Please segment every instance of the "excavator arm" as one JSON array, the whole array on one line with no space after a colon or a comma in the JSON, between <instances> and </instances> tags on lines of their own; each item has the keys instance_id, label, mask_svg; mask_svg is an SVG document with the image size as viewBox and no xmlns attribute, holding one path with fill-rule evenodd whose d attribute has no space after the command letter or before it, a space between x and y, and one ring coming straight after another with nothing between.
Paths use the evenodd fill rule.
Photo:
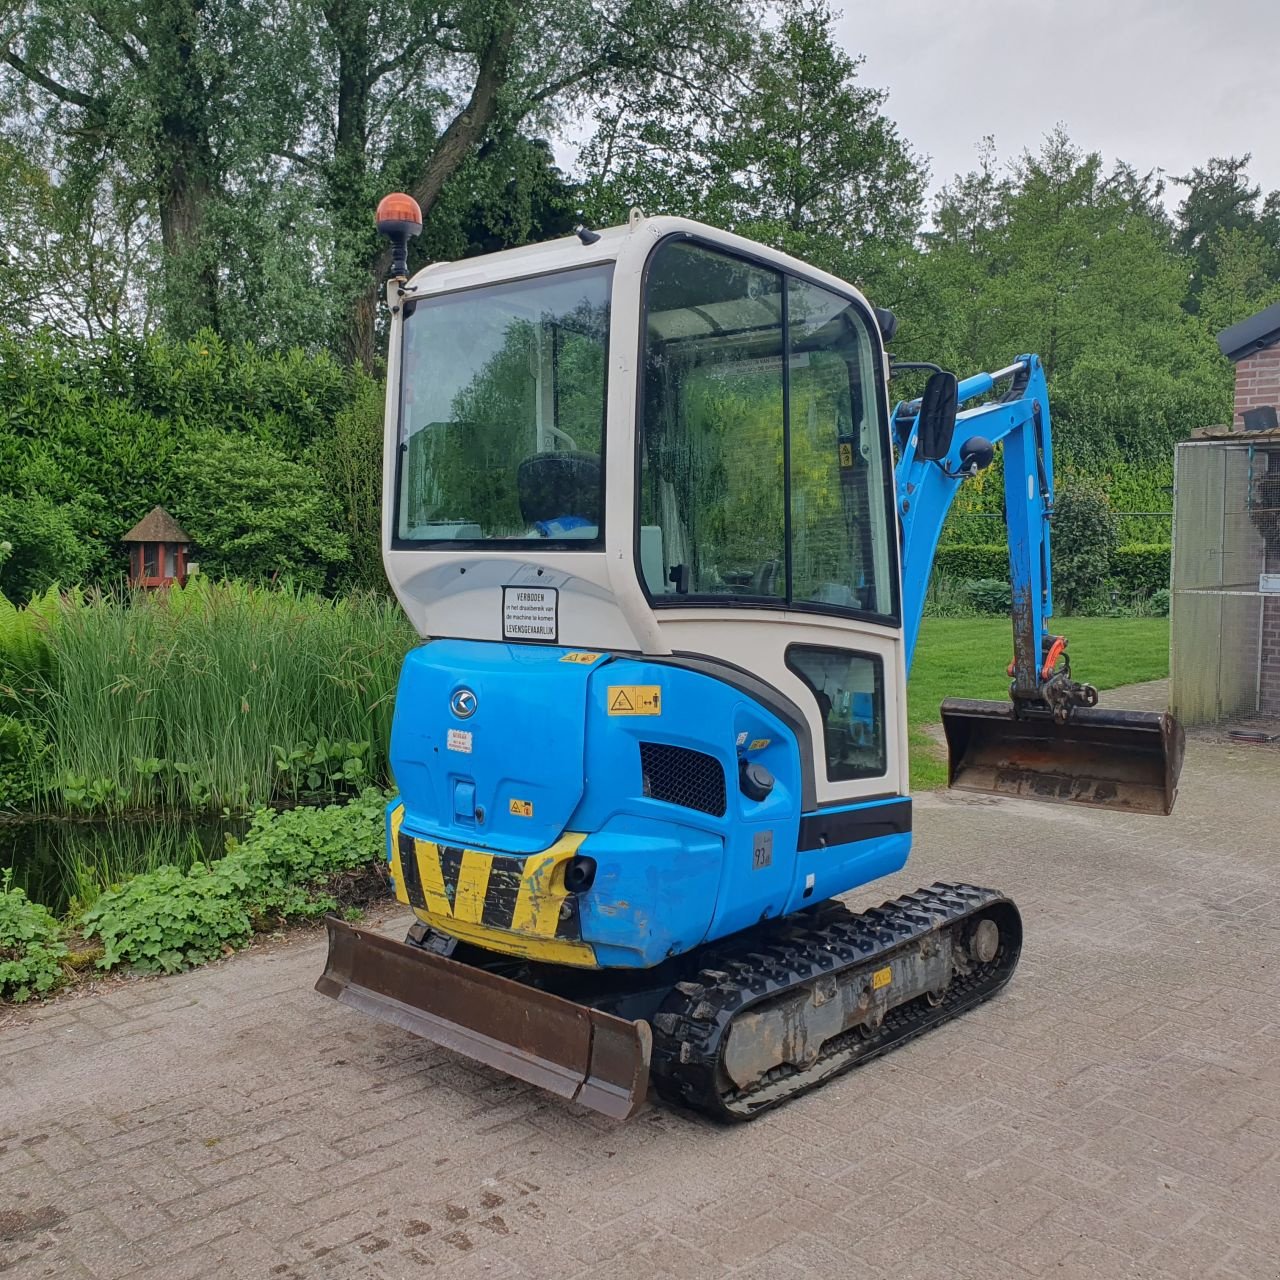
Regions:
<instances>
[{"instance_id":1,"label":"excavator arm","mask_svg":"<svg viewBox=\"0 0 1280 1280\"><path fill-rule=\"evenodd\" d=\"M1050 629L1053 611L1051 545L1054 474L1049 402L1044 372L1038 357L1027 354L997 373L980 373L962 381L936 368L919 400L898 404L891 423L899 458L894 484L902 537L904 633L908 670L915 655L930 577L945 519L961 486L991 464L996 446L1003 446L1004 510L1008 539L1013 643L1008 704L948 698L941 708L949 749L949 777L952 787L1139 812L1170 813L1183 757L1183 732L1169 714L1097 708L1097 689L1073 680L1066 637ZM988 395L1007 382L1000 397L961 411L960 406Z\"/></svg>"}]
</instances>

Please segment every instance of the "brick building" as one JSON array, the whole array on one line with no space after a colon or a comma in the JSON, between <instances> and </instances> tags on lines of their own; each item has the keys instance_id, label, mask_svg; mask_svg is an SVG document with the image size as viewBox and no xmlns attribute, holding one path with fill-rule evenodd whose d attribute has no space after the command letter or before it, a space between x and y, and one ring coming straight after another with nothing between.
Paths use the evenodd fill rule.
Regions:
<instances>
[{"instance_id":1,"label":"brick building","mask_svg":"<svg viewBox=\"0 0 1280 1280\"><path fill-rule=\"evenodd\" d=\"M1256 440L1251 493L1252 521L1262 541L1262 573L1280 575L1280 428L1277 424L1280 413L1280 303L1275 304L1219 333L1218 341L1223 354L1235 364L1235 384L1233 429L1245 432ZM1280 716L1280 594L1262 600L1258 683L1259 711Z\"/></svg>"}]
</instances>

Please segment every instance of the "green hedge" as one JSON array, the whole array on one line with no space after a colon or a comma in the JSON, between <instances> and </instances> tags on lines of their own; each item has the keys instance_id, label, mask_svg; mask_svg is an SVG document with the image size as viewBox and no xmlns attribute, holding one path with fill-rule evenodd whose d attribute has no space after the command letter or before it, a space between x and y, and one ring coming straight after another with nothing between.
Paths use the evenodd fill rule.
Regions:
<instances>
[{"instance_id":1,"label":"green hedge","mask_svg":"<svg viewBox=\"0 0 1280 1280\"><path fill-rule=\"evenodd\" d=\"M986 544L968 543L939 547L935 557L935 572L940 575L962 579L1007 579L1009 574L1007 547L1001 544Z\"/></svg>"},{"instance_id":2,"label":"green hedge","mask_svg":"<svg viewBox=\"0 0 1280 1280\"><path fill-rule=\"evenodd\" d=\"M0 332L0 540L13 544L0 569L0 589L18 604L53 583L110 586L123 577L128 562L120 536L158 504L166 507L195 541L195 555L208 577L227 575L267 582L283 574L306 585L331 587L352 574L347 527L351 521L343 460L333 447L336 422L365 390L368 379L325 355L225 343L208 333L188 342L120 338L104 345L50 337L21 340ZM366 488L358 494L360 514L379 502ZM377 584L376 565L363 575Z\"/></svg>"},{"instance_id":3,"label":"green hedge","mask_svg":"<svg viewBox=\"0 0 1280 1280\"><path fill-rule=\"evenodd\" d=\"M1110 570L1111 576L1121 590L1130 594L1150 594L1170 587L1171 548L1169 544L1153 543L1120 546L1112 553Z\"/></svg>"},{"instance_id":4,"label":"green hedge","mask_svg":"<svg viewBox=\"0 0 1280 1280\"><path fill-rule=\"evenodd\" d=\"M1167 544L1154 543L1129 545L1116 548L1111 557L1110 576L1116 590L1127 596L1146 595L1169 587L1171 547ZM1008 549L1002 544L974 544L945 545L939 548L935 560L935 574L958 579L1008 579Z\"/></svg>"}]
</instances>

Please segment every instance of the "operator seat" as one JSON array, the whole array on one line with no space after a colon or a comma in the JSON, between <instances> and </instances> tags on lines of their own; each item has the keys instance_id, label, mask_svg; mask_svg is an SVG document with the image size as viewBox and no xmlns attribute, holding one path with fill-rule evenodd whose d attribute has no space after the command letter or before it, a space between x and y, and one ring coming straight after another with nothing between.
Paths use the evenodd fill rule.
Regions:
<instances>
[{"instance_id":1,"label":"operator seat","mask_svg":"<svg viewBox=\"0 0 1280 1280\"><path fill-rule=\"evenodd\" d=\"M517 496L522 519L544 537L592 538L599 532L602 472L599 456L581 451L561 450L535 454L524 459L518 466L516 480Z\"/></svg>"}]
</instances>

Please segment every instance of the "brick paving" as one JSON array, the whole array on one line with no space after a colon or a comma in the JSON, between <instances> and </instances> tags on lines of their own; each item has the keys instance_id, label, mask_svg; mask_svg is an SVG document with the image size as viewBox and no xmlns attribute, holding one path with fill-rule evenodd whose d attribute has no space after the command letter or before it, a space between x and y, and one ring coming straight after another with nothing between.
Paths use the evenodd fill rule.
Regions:
<instances>
[{"instance_id":1,"label":"brick paving","mask_svg":"<svg viewBox=\"0 0 1280 1280\"><path fill-rule=\"evenodd\" d=\"M10 1278L359 1277L693 1277L780 1280L819 1277L1263 1278L1280 1276L1280 754L1193 740L1175 819L1126 818L982 797L923 795L917 802L918 845L908 872L855 899L862 905L938 877L967 878L1009 891L1025 914L1027 942L1019 972L1003 995L956 1023L747 1126L724 1130L656 1105L623 1126L595 1117L312 994L324 940L310 932L195 973L66 998L6 1020L0 1030L0 1275Z\"/></svg>"}]
</instances>

